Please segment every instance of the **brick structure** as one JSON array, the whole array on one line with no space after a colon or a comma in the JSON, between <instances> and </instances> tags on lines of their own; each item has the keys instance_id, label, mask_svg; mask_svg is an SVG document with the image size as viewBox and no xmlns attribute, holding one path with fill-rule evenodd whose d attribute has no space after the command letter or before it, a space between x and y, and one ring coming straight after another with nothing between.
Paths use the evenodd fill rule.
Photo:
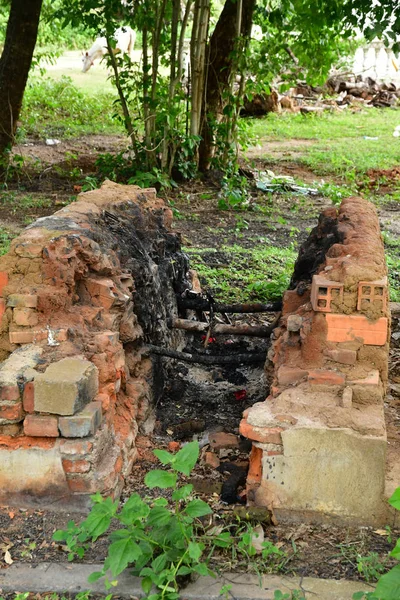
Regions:
<instances>
[{"instance_id":1,"label":"brick structure","mask_svg":"<svg viewBox=\"0 0 400 600\"><path fill-rule=\"evenodd\" d=\"M257 451L253 451L248 482L248 499L250 503L269 506L279 516L286 519L309 518L314 521L323 515L336 516L343 520L377 523L385 520L385 504L384 500L386 437L383 402L388 375L388 349L390 317L388 306L387 275L384 252L376 211L371 204L361 198L348 198L339 209L329 209L321 216L318 224L300 251L290 289L286 292L281 320L274 333L269 358L273 362L274 376L270 395L265 402L256 404L245 412L240 428L241 433L251 439Z\"/></svg>"},{"instance_id":2,"label":"brick structure","mask_svg":"<svg viewBox=\"0 0 400 600\"><path fill-rule=\"evenodd\" d=\"M169 231L172 213L156 195L155 190L104 182L101 189L81 194L76 202L28 227L12 244L8 254L0 258L0 398L0 499L2 503L59 507L63 509L82 508L87 505L88 495L96 491L117 497L136 457L135 439L139 428L148 433L154 423L153 404L154 375L150 358L143 351L146 342L177 347L182 335L167 328L167 316L176 316L176 293L192 285L187 279L188 261L181 251L178 238Z\"/></svg>"}]
</instances>

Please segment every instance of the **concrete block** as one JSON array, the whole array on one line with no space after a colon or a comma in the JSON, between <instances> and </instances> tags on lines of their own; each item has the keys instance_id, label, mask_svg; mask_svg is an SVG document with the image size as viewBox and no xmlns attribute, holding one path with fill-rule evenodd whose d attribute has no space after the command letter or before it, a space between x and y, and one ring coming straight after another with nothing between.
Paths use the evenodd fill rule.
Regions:
<instances>
[{"instance_id":1,"label":"concrete block","mask_svg":"<svg viewBox=\"0 0 400 600\"><path fill-rule=\"evenodd\" d=\"M98 369L90 362L82 359L74 358L66 358L50 365L45 372L37 375L34 382L35 390L34 406L36 411L45 412L61 415L73 415L93 400L98 391Z\"/></svg>"},{"instance_id":2,"label":"concrete block","mask_svg":"<svg viewBox=\"0 0 400 600\"><path fill-rule=\"evenodd\" d=\"M102 416L102 411L101 402L91 402L81 411L73 416L65 417L61 417L59 420L59 428L62 436L68 438L77 438L86 437L94 434L101 424Z\"/></svg>"},{"instance_id":3,"label":"concrete block","mask_svg":"<svg viewBox=\"0 0 400 600\"><path fill-rule=\"evenodd\" d=\"M386 439L382 437L362 436L348 429L326 429L320 428L294 428L281 432L285 455L269 457L264 454L262 487L257 496L257 503L265 505L271 503L276 510L281 508L287 511L310 511L319 514L336 515L351 520L363 522L380 523L386 511L384 498Z\"/></svg>"}]
</instances>

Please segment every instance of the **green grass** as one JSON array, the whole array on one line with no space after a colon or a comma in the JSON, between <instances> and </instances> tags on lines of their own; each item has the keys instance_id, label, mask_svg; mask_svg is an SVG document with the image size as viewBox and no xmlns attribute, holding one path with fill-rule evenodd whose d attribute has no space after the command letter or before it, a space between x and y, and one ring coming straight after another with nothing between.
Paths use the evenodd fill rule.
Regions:
<instances>
[{"instance_id":1,"label":"green grass","mask_svg":"<svg viewBox=\"0 0 400 600\"><path fill-rule=\"evenodd\" d=\"M220 301L265 301L280 298L288 286L297 254L296 250L291 246L287 248L280 248L269 246L247 249L237 245L228 246L223 244L218 251L227 257L226 263L218 264L219 259L213 264L212 260L216 250L212 248L186 248L185 252L189 255L192 267L197 271L203 286Z\"/></svg>"},{"instance_id":2,"label":"green grass","mask_svg":"<svg viewBox=\"0 0 400 600\"><path fill-rule=\"evenodd\" d=\"M400 139L392 136L396 124L400 124L400 109L380 109L370 108L359 112L327 113L320 115L306 115L287 113L281 115L271 114L264 119L251 121L250 133L258 137L260 142L266 145L266 157L276 161L272 154L268 155L268 141L298 140L299 147L291 145L290 150L296 151L296 156L285 159L305 165L318 174L323 175L330 174L344 178L349 181L353 181L371 168L386 169L398 165L400 161ZM313 140L313 145L302 146L302 140ZM378 140L367 140L363 136L378 137ZM297 150L301 151L298 155Z\"/></svg>"},{"instance_id":3,"label":"green grass","mask_svg":"<svg viewBox=\"0 0 400 600\"><path fill-rule=\"evenodd\" d=\"M387 263L390 288L390 300L394 302L400 302L400 239L395 237L384 231L382 234L385 246L386 261Z\"/></svg>"},{"instance_id":4,"label":"green grass","mask_svg":"<svg viewBox=\"0 0 400 600\"><path fill-rule=\"evenodd\" d=\"M2 255L6 254L9 250L11 241L15 236L15 232L14 234L5 228L4 227L0 227L0 255Z\"/></svg>"},{"instance_id":5,"label":"green grass","mask_svg":"<svg viewBox=\"0 0 400 600\"><path fill-rule=\"evenodd\" d=\"M20 119L21 125L19 132L20 139L27 135L43 138L54 137L68 138L90 134L123 134L123 127L112 117L116 110L112 103L115 99L114 94L101 92L93 96L78 89L67 76L57 81L42 78L32 79L27 87L24 97L23 108Z\"/></svg>"}]
</instances>

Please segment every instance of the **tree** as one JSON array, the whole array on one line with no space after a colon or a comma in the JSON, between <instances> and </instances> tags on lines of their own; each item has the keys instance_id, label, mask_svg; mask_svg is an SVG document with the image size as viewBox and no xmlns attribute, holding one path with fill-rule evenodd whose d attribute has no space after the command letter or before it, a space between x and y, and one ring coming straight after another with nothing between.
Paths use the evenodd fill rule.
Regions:
<instances>
[{"instance_id":1,"label":"tree","mask_svg":"<svg viewBox=\"0 0 400 600\"><path fill-rule=\"evenodd\" d=\"M0 60L0 155L4 155L6 148L12 145L16 129L25 89L35 47L42 4L42 0L12 0L6 33L4 48Z\"/></svg>"}]
</instances>

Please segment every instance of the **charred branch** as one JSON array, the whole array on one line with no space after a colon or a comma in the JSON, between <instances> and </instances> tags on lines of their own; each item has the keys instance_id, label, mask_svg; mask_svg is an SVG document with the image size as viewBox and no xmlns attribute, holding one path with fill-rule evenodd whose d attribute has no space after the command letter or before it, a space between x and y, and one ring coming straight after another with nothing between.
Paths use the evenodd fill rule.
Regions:
<instances>
[{"instance_id":1,"label":"charred branch","mask_svg":"<svg viewBox=\"0 0 400 600\"><path fill-rule=\"evenodd\" d=\"M211 329L213 334L238 335L257 337L269 337L273 330L273 326L240 324L234 325L220 324L210 325L210 324L197 321L193 321L184 319L174 318L175 319L170 319L168 325L174 329L179 329L187 331L200 332L205 332Z\"/></svg>"},{"instance_id":2,"label":"charred branch","mask_svg":"<svg viewBox=\"0 0 400 600\"><path fill-rule=\"evenodd\" d=\"M148 353L183 361L185 362L202 364L213 365L222 364L220 365L260 364L266 361L266 353L255 353L223 355L214 355L194 354L167 349L152 345L147 345L145 349Z\"/></svg>"},{"instance_id":3,"label":"charred branch","mask_svg":"<svg viewBox=\"0 0 400 600\"><path fill-rule=\"evenodd\" d=\"M260 313L279 312L282 308L282 300L266 304L260 303L244 303L226 304L214 303L209 299L201 297L197 298L182 298L177 296L178 309L186 309L208 311L212 308L215 313Z\"/></svg>"}]
</instances>

